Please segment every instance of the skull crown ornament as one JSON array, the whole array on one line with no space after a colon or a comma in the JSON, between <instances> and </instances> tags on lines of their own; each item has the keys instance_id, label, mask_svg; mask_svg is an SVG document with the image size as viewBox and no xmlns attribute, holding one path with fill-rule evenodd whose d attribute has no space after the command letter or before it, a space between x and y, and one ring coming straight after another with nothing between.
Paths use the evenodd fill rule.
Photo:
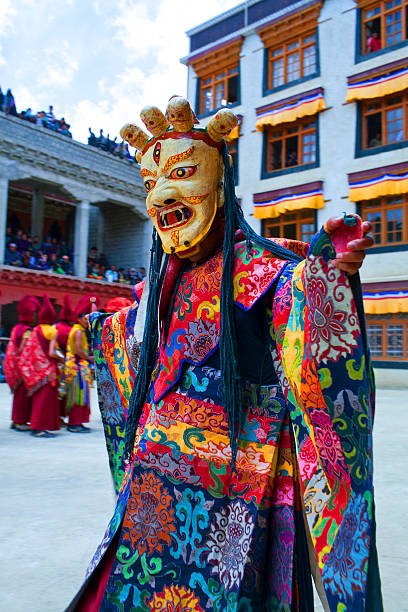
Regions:
<instances>
[{"instance_id":1,"label":"skull crown ornament","mask_svg":"<svg viewBox=\"0 0 408 612\"><path fill-rule=\"evenodd\" d=\"M187 100L183 97L175 96L169 100L165 116L157 107L151 106L145 107L140 114L142 121L153 136L149 137L138 125L126 124L120 131L121 137L138 150L137 158L141 165L141 174L147 194L146 203L148 213L161 239L164 251L168 253L176 253L181 258L189 257L198 250L198 246L207 235L212 225L218 209L223 206L223 162L220 154L223 140L238 123L238 118L230 111L226 109L219 110L210 120L205 128L196 127L198 121Z\"/></svg>"}]
</instances>

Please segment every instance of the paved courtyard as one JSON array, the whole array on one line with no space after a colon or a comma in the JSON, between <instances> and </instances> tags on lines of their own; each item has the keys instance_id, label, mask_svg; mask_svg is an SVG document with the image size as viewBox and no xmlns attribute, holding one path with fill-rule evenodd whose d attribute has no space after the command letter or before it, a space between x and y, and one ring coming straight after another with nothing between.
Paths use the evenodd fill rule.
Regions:
<instances>
[{"instance_id":1,"label":"paved courtyard","mask_svg":"<svg viewBox=\"0 0 408 612\"><path fill-rule=\"evenodd\" d=\"M101 423L98 417L95 394L93 398L92 433L88 435L71 434L62 430L55 439L36 439L25 433L14 432L9 429L11 397L5 384L0 384L0 539L1 545L0 568L0 609L6 612L62 612L80 585L87 565L103 534L114 507L114 499ZM379 554L386 612L408 612L408 583L406 572L408 553L407 517L408 485L408 390L380 390L378 392L375 434L375 474Z\"/></svg>"}]
</instances>

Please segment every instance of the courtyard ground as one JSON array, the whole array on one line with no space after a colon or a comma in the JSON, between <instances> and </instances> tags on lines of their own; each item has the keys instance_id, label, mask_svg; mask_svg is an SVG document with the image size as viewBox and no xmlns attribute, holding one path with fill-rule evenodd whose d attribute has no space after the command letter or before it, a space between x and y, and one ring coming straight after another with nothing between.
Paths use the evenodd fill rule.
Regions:
<instances>
[{"instance_id":1,"label":"courtyard ground","mask_svg":"<svg viewBox=\"0 0 408 612\"><path fill-rule=\"evenodd\" d=\"M92 434L71 434L63 429L55 439L36 439L26 433L15 432L9 429L11 406L11 397L6 384L0 384L0 540L1 544L0 567L0 609L9 612L62 612L81 584L86 567L103 535L114 508L114 498L101 422L98 416L95 393L93 396ZM385 612L408 612L408 581L406 575L406 567L408 556L408 534L406 529L408 513L408 390L378 389L374 444L378 546L384 598ZM316 610L322 609L316 602Z\"/></svg>"}]
</instances>

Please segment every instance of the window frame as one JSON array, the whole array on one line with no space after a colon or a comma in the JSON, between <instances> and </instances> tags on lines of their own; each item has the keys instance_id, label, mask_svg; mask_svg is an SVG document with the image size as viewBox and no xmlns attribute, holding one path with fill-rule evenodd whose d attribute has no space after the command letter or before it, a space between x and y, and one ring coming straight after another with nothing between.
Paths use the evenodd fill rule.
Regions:
<instances>
[{"instance_id":1,"label":"window frame","mask_svg":"<svg viewBox=\"0 0 408 612\"><path fill-rule=\"evenodd\" d=\"M394 44L386 47L383 47L377 51L370 53L363 52L365 43L363 40L364 34L365 36L364 28L366 21L364 18L364 12L370 8L374 8L375 5L381 4L385 4L386 0L377 0L377 2L359 2L360 5L357 10L356 27L355 38L356 36L355 55L355 64L369 59L398 49L408 45L408 31L405 39L400 42ZM402 0L402 30L403 32L404 18L407 26L408 22L408 14L403 10L408 8L408 4L407 0ZM398 6L396 9L390 9L387 13L398 10ZM383 15L383 11L380 15L380 19ZM383 20L382 18L382 30L383 28Z\"/></svg>"},{"instance_id":2,"label":"window frame","mask_svg":"<svg viewBox=\"0 0 408 612\"><path fill-rule=\"evenodd\" d=\"M316 115L304 117L294 122L280 124L271 128L266 127L263 131L263 145L262 158L261 179L273 178L274 177L286 174L308 170L314 168L319 167L320 163L319 128L319 117L318 113ZM286 130L291 126L301 125L312 120L314 120L316 124L315 132L316 136L316 156L315 161L291 166L287 166L283 168L275 170L268 170L269 148L270 139L268 137L272 130ZM294 133L286 137L285 140L296 135L299 137L305 132L299 131L296 134ZM299 151L299 142L298 144L298 153Z\"/></svg>"},{"instance_id":3,"label":"window frame","mask_svg":"<svg viewBox=\"0 0 408 612\"><path fill-rule=\"evenodd\" d=\"M400 314L390 314L379 315L367 315L366 318L368 344L373 362L374 366L379 367L396 367L408 369L408 316ZM388 328L396 325L401 325L403 329L402 331L403 337L403 344L402 348L403 356L392 356L387 353L387 341L388 337L387 332ZM382 349L381 355L374 355L370 346L370 336L369 329L375 326L381 327Z\"/></svg>"},{"instance_id":4,"label":"window frame","mask_svg":"<svg viewBox=\"0 0 408 612\"><path fill-rule=\"evenodd\" d=\"M408 89L400 92L396 92L380 98L374 98L366 100L360 100L357 105L356 138L356 147L355 156L356 158L408 147ZM402 107L404 139L381 145L372 147L363 147L363 143L366 142L367 131L365 118L370 114L381 112L382 137L386 136L386 116L387 110L391 110ZM378 102L381 104L380 110L375 110L370 113L364 112L366 106ZM386 101L399 95L403 98L401 104L396 104L387 106Z\"/></svg>"},{"instance_id":5,"label":"window frame","mask_svg":"<svg viewBox=\"0 0 408 612\"><path fill-rule=\"evenodd\" d=\"M233 165L234 181L236 187L239 183L239 137L238 137L229 142L227 142L228 149L231 156L235 154L235 161ZM235 146L235 150L234 152L234 148ZM231 150L232 148L232 152L231 154Z\"/></svg>"},{"instance_id":6,"label":"window frame","mask_svg":"<svg viewBox=\"0 0 408 612\"><path fill-rule=\"evenodd\" d=\"M408 194L402 194L398 196L384 196L364 201L357 202L357 213L362 217L363 221L367 220L367 213L374 212L379 209L372 209L366 208L367 204L380 201L380 208L382 219L381 224L382 222L381 236L386 238L383 242L370 248L368 255L376 253L387 252L404 251L408 250ZM387 210L392 210L398 208L398 202L393 203L393 201L389 207L389 201L398 199L400 198L403 200L401 206L403 210L402 223L403 241L391 243L386 242L387 227L387 220L385 214Z\"/></svg>"},{"instance_id":7,"label":"window frame","mask_svg":"<svg viewBox=\"0 0 408 612\"><path fill-rule=\"evenodd\" d=\"M276 217L262 220L262 236L269 238L272 238L268 234L268 226L274 225L280 228L280 238L287 238L283 235L284 225L288 224L287 215L295 214L297 218L295 219L296 229L296 240L302 241L301 226L308 219L314 226L312 237L317 233L317 215L315 209L307 208L301 209L292 211L288 211ZM306 211L310 212L310 216L302 219L300 215Z\"/></svg>"},{"instance_id":8,"label":"window frame","mask_svg":"<svg viewBox=\"0 0 408 612\"><path fill-rule=\"evenodd\" d=\"M238 59L238 63L222 68L216 70L205 75L200 76L197 80L196 111L197 117L203 118L212 115L222 108L232 108L241 104L240 96L241 98L240 62ZM210 87L203 87L203 82L208 79L212 79L213 104L215 107L216 95L216 86L220 83L224 83L224 95L226 91L228 96L228 80L236 75L237 78L237 101L226 105L220 105L209 111L204 111L204 99L203 94L204 90ZM226 76L222 79L216 80L217 75L223 72L226 72ZM231 75L228 71L235 69L235 73Z\"/></svg>"},{"instance_id":9,"label":"window frame","mask_svg":"<svg viewBox=\"0 0 408 612\"><path fill-rule=\"evenodd\" d=\"M320 57L319 34L319 28L317 24L295 37L289 38L273 46L265 46L263 54L263 74L262 93L263 97L294 86L305 81L316 78L320 76ZM272 63L270 60L270 54L272 50L281 47L286 47L296 41L300 41L313 34L315 35L316 63L314 72L305 76L302 76L292 81L284 83L275 87L271 86L271 76L269 72L269 67ZM299 64L302 70L303 63L302 61L303 57L302 55L299 60ZM303 45L300 45L299 49L303 49ZM288 62L284 62L285 66Z\"/></svg>"}]
</instances>

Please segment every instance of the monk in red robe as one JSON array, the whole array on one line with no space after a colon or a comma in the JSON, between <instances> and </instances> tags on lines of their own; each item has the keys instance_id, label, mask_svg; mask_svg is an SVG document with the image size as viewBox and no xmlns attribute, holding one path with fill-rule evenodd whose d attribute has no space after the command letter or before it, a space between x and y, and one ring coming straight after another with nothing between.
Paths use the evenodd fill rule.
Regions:
<instances>
[{"instance_id":1,"label":"monk in red robe","mask_svg":"<svg viewBox=\"0 0 408 612\"><path fill-rule=\"evenodd\" d=\"M19 365L28 393L32 398L31 424L32 436L49 438L55 435L49 430L59 430L60 426L58 394L58 372L56 360L52 358L52 352L51 342L56 338L57 332L55 327L56 313L47 294L44 294L42 304L38 314L38 324L28 339L20 356Z\"/></svg>"},{"instance_id":2,"label":"monk in red robe","mask_svg":"<svg viewBox=\"0 0 408 612\"><path fill-rule=\"evenodd\" d=\"M59 370L60 378L58 392L59 390L60 421L62 426L67 426L63 418L68 417L66 403L67 405L65 378L64 370L65 359L67 348L68 337L74 323L75 318L75 314L72 307L69 294L65 294L63 298L63 304L59 314L59 320L56 326L57 331L56 342L56 347L64 358L61 362ZM53 357L57 356L55 353Z\"/></svg>"},{"instance_id":3,"label":"monk in red robe","mask_svg":"<svg viewBox=\"0 0 408 612\"><path fill-rule=\"evenodd\" d=\"M6 379L13 393L13 399L11 421L12 419L11 428L17 431L26 431L30 429L29 423L31 412L31 398L28 394L18 364L19 358L25 344L31 333L35 320L35 316L40 306L39 300L32 296L24 296L19 302L17 307L19 318L18 324L13 328L7 348L4 363L4 371Z\"/></svg>"}]
</instances>

